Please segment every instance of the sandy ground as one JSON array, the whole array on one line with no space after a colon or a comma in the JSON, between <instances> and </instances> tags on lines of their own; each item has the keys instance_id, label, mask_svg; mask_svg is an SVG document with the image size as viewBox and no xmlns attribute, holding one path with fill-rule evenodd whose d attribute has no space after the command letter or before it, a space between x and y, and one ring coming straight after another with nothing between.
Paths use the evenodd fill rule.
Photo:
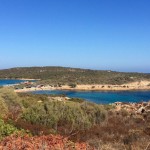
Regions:
<instances>
[{"instance_id":1,"label":"sandy ground","mask_svg":"<svg viewBox=\"0 0 150 150\"><path fill-rule=\"evenodd\" d=\"M18 80L26 80L30 81L37 80L42 80L40 79L34 79L22 78L18 78Z\"/></svg>"},{"instance_id":2,"label":"sandy ground","mask_svg":"<svg viewBox=\"0 0 150 150\"><path fill-rule=\"evenodd\" d=\"M41 87L35 87L20 89L15 90L15 92L27 92L31 91L48 90L78 90L82 91L80 90L87 91L120 91L141 90L150 90L150 81L143 81L139 82L135 82L126 84L118 85L104 85L100 84L94 85L78 85L74 88L69 87L71 86L65 85L61 87L52 87L48 85Z\"/></svg>"}]
</instances>

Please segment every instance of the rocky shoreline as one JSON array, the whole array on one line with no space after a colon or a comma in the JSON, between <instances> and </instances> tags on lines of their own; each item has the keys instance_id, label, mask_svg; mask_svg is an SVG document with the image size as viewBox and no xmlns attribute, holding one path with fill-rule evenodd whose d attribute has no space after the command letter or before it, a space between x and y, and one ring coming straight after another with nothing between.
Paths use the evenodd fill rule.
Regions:
<instances>
[{"instance_id":1,"label":"rocky shoreline","mask_svg":"<svg viewBox=\"0 0 150 150\"><path fill-rule=\"evenodd\" d=\"M150 122L150 101L146 102L132 103L130 103L116 102L111 105L115 106L115 112L119 112L117 113L122 112L126 117L126 115L131 117L131 116L135 119L140 122L142 121L149 120Z\"/></svg>"}]
</instances>

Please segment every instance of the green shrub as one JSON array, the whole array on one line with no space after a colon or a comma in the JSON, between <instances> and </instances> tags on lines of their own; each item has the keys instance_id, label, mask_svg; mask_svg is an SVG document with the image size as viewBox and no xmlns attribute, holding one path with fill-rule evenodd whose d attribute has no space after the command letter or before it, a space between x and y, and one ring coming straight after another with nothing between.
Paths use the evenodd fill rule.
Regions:
<instances>
[{"instance_id":1,"label":"green shrub","mask_svg":"<svg viewBox=\"0 0 150 150\"><path fill-rule=\"evenodd\" d=\"M106 116L106 112L103 108L102 106L90 103L82 103L68 102L66 103L60 102L48 101L50 102L38 103L35 105L27 108L22 115L22 119L33 124L42 125L52 128L57 130L58 127L63 127L68 126L68 129L73 130L82 130L87 129L96 124L100 124L101 122L105 120Z\"/></svg>"},{"instance_id":2,"label":"green shrub","mask_svg":"<svg viewBox=\"0 0 150 150\"><path fill-rule=\"evenodd\" d=\"M5 123L4 122L1 118L0 120L0 139L1 139L6 136L13 134L13 133L18 131L17 128L12 125Z\"/></svg>"},{"instance_id":3,"label":"green shrub","mask_svg":"<svg viewBox=\"0 0 150 150\"><path fill-rule=\"evenodd\" d=\"M76 102L81 103L85 101L85 100L78 98L70 98L68 101Z\"/></svg>"},{"instance_id":4,"label":"green shrub","mask_svg":"<svg viewBox=\"0 0 150 150\"><path fill-rule=\"evenodd\" d=\"M9 88L5 88L7 87L0 89L0 104L1 104L0 108L2 108L2 110L0 110L0 111L4 112L1 114L7 113L7 115L10 114L10 116L15 118L18 117L18 116L21 112L22 111L22 107L21 102L19 96L12 90L14 89ZM5 111L2 111L3 110ZM3 118L3 115L2 116Z\"/></svg>"},{"instance_id":5,"label":"green shrub","mask_svg":"<svg viewBox=\"0 0 150 150\"><path fill-rule=\"evenodd\" d=\"M106 111L103 106L92 103L86 102L85 102L81 104L81 107L83 111L87 114L89 119L92 124L92 125L99 124L105 120L107 112L106 114Z\"/></svg>"}]
</instances>

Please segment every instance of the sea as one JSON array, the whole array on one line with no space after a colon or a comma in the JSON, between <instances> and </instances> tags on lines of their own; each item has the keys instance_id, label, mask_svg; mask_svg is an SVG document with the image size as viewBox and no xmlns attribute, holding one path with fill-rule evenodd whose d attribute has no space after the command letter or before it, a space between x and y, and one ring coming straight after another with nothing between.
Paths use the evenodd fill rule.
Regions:
<instances>
[{"instance_id":1,"label":"sea","mask_svg":"<svg viewBox=\"0 0 150 150\"><path fill-rule=\"evenodd\" d=\"M76 91L58 90L45 90L41 91L35 91L31 93L36 94L59 95L64 95L70 98L79 98L92 102L99 104L108 104L116 102L137 102L150 101L150 91L113 91L115 92L109 91L106 92L102 91ZM22 82L26 81L28 80L20 80L8 79L2 80L1 78L0 82L0 86L4 86L9 85L18 84Z\"/></svg>"},{"instance_id":2,"label":"sea","mask_svg":"<svg viewBox=\"0 0 150 150\"><path fill-rule=\"evenodd\" d=\"M9 79L0 79L0 86L4 86L11 85L18 84L22 82L29 81L27 80L23 80Z\"/></svg>"}]
</instances>

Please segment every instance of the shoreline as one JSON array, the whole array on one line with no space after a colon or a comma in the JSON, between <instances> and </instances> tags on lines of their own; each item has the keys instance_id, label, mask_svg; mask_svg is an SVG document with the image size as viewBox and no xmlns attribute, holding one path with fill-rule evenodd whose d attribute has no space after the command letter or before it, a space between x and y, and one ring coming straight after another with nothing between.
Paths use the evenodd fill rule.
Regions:
<instances>
[{"instance_id":1,"label":"shoreline","mask_svg":"<svg viewBox=\"0 0 150 150\"><path fill-rule=\"evenodd\" d=\"M35 80L40 81L42 79L33 79L29 78L31 79L27 78L0 78L0 80L26 80L30 81Z\"/></svg>"},{"instance_id":2,"label":"shoreline","mask_svg":"<svg viewBox=\"0 0 150 150\"><path fill-rule=\"evenodd\" d=\"M13 90L17 93L25 93L37 91L56 91L54 90L58 91L56 90L65 91L74 91L81 92L79 91L84 92L133 92L138 91L136 92L141 91L150 91L150 89L136 89L122 90L90 90L76 89L32 89L28 90L24 89L20 89L18 90Z\"/></svg>"}]
</instances>

